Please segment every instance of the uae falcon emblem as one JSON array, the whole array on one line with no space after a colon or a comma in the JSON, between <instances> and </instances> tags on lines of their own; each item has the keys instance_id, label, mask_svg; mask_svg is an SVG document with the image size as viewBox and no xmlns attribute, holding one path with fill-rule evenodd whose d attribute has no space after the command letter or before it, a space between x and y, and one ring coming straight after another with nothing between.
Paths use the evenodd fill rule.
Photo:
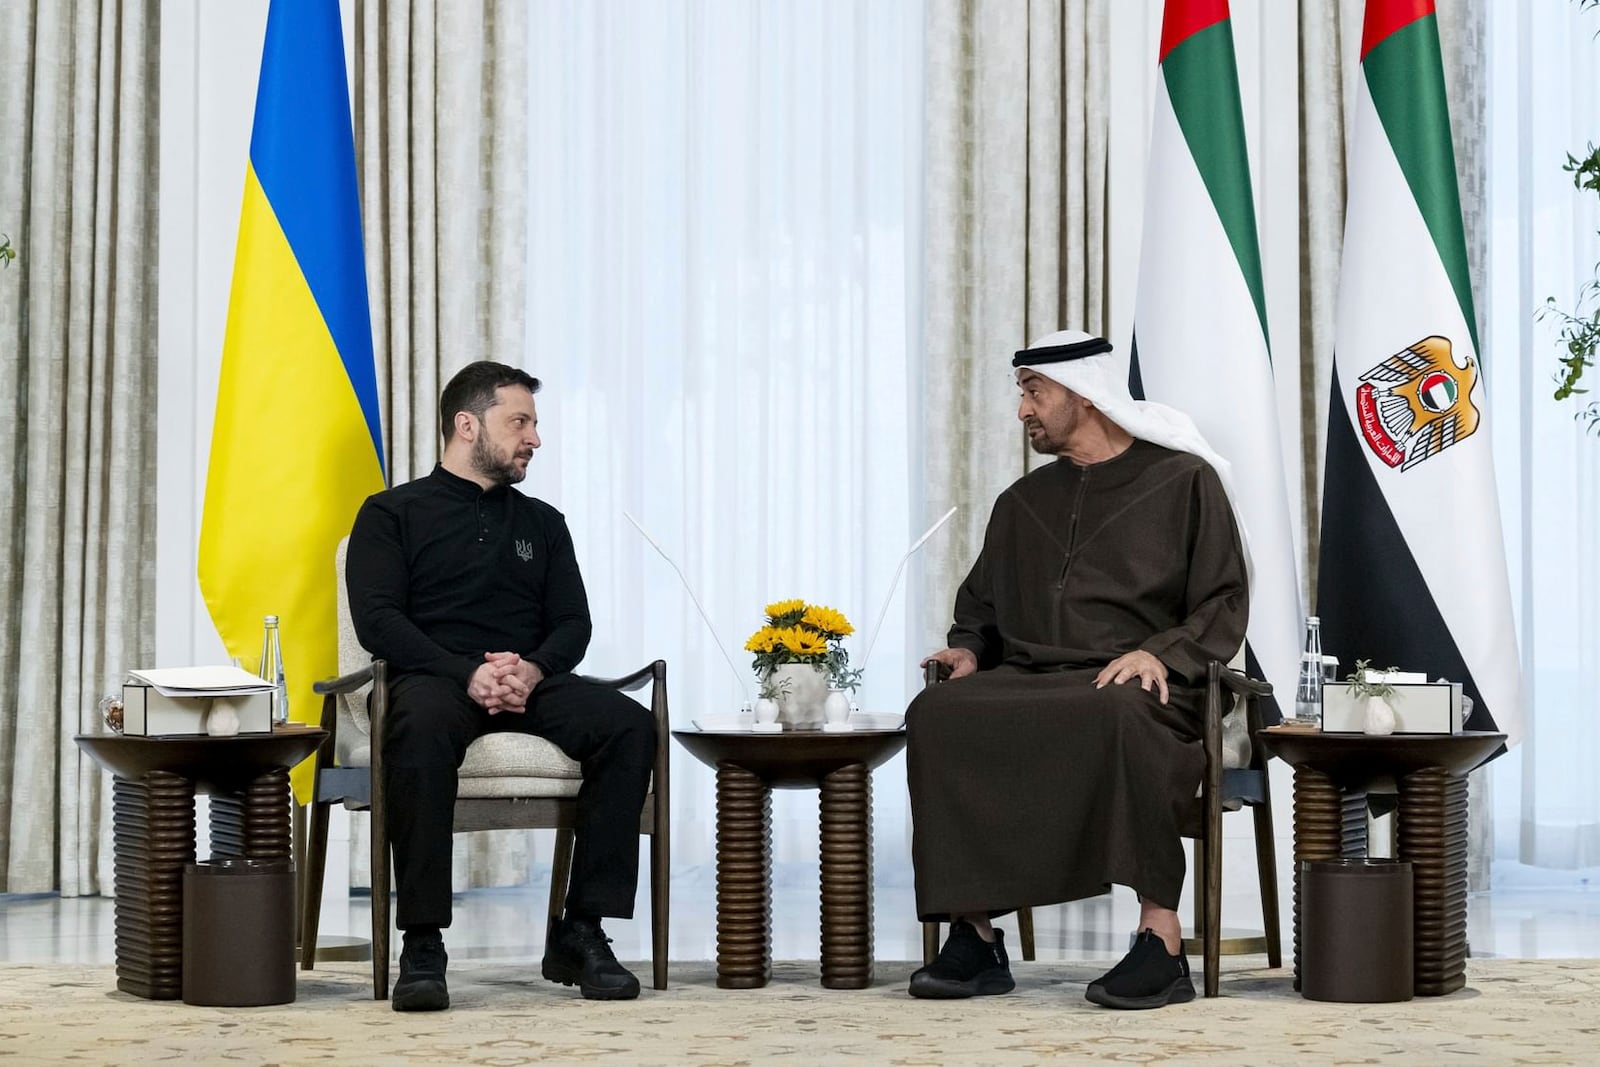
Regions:
<instances>
[{"instance_id":1,"label":"uae falcon emblem","mask_svg":"<svg viewBox=\"0 0 1600 1067\"><path fill-rule=\"evenodd\" d=\"M1435 334L1388 357L1361 376L1355 396L1359 427L1371 451L1388 466L1406 470L1470 436L1478 427L1482 416L1470 398L1478 376L1477 364L1470 358L1458 366L1449 339Z\"/></svg>"}]
</instances>

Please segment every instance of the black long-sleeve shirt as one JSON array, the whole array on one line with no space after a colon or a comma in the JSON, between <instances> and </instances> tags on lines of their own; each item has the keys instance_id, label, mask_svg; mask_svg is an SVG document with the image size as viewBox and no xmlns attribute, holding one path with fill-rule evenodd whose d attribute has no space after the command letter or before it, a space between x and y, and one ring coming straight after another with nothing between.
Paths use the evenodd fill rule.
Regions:
<instances>
[{"instance_id":1,"label":"black long-sleeve shirt","mask_svg":"<svg viewBox=\"0 0 1600 1067\"><path fill-rule=\"evenodd\" d=\"M368 497L356 517L347 552L346 577L354 626L364 649L389 662L397 673L424 673L450 678L465 686L488 652L509 650L538 665L547 676L572 670L584 656L593 628L570 533L560 512L547 504L503 486L486 490L437 466L430 475Z\"/></svg>"}]
</instances>

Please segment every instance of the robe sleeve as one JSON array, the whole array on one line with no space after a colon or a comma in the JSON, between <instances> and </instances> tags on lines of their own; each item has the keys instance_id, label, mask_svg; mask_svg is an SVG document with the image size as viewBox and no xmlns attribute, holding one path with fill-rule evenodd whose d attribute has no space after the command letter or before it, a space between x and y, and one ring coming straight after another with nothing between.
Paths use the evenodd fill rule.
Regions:
<instances>
[{"instance_id":1,"label":"robe sleeve","mask_svg":"<svg viewBox=\"0 0 1600 1067\"><path fill-rule=\"evenodd\" d=\"M1001 509L1002 497L993 510L983 546L968 575L956 592L954 610L954 623L947 636L948 647L968 649L976 656L980 670L993 668L1001 662L1003 650L988 563L992 550L991 542L998 538L997 526L1003 521Z\"/></svg>"},{"instance_id":2,"label":"robe sleeve","mask_svg":"<svg viewBox=\"0 0 1600 1067\"><path fill-rule=\"evenodd\" d=\"M1185 618L1178 626L1155 634L1139 646L1161 659L1168 669L1192 685L1203 685L1210 660L1230 661L1244 642L1248 616L1248 583L1244 554L1231 508L1219 478L1208 465L1198 470L1191 489L1189 559L1185 596Z\"/></svg>"}]
</instances>

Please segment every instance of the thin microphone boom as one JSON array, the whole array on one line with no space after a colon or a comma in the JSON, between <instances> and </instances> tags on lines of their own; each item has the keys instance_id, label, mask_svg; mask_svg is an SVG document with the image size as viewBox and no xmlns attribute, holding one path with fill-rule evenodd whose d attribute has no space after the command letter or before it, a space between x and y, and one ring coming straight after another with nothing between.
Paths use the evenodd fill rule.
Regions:
<instances>
[{"instance_id":1,"label":"thin microphone boom","mask_svg":"<svg viewBox=\"0 0 1600 1067\"><path fill-rule=\"evenodd\" d=\"M877 638L906 563L957 511L957 507L952 507L928 529L925 533L914 542L902 558L895 572L861 662L860 669L864 670L873 650Z\"/></svg>"},{"instance_id":2,"label":"thin microphone boom","mask_svg":"<svg viewBox=\"0 0 1600 1067\"><path fill-rule=\"evenodd\" d=\"M706 626L715 644L738 681L747 698L751 697L744 673L737 668L718 638L711 622L684 574L678 566L650 536L633 516L624 509L623 514L651 546L672 568L679 578L685 590Z\"/></svg>"}]
</instances>

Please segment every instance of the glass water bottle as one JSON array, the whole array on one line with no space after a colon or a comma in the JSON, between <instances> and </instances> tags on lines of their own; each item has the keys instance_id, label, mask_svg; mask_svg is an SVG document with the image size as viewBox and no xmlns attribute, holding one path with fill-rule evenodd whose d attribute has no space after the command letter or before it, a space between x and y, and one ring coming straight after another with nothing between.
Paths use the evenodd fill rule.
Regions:
<instances>
[{"instance_id":1,"label":"glass water bottle","mask_svg":"<svg viewBox=\"0 0 1600 1067\"><path fill-rule=\"evenodd\" d=\"M1308 616L1302 655L1300 661L1295 700L1294 720L1299 724L1320 726L1323 694L1323 668L1320 635L1320 619L1316 616Z\"/></svg>"},{"instance_id":2,"label":"glass water bottle","mask_svg":"<svg viewBox=\"0 0 1600 1067\"><path fill-rule=\"evenodd\" d=\"M267 615L264 620L264 635L258 675L264 680L271 682L275 687L271 695L271 714L274 725L287 723L289 718L288 709L288 700L281 647L278 615Z\"/></svg>"}]
</instances>

